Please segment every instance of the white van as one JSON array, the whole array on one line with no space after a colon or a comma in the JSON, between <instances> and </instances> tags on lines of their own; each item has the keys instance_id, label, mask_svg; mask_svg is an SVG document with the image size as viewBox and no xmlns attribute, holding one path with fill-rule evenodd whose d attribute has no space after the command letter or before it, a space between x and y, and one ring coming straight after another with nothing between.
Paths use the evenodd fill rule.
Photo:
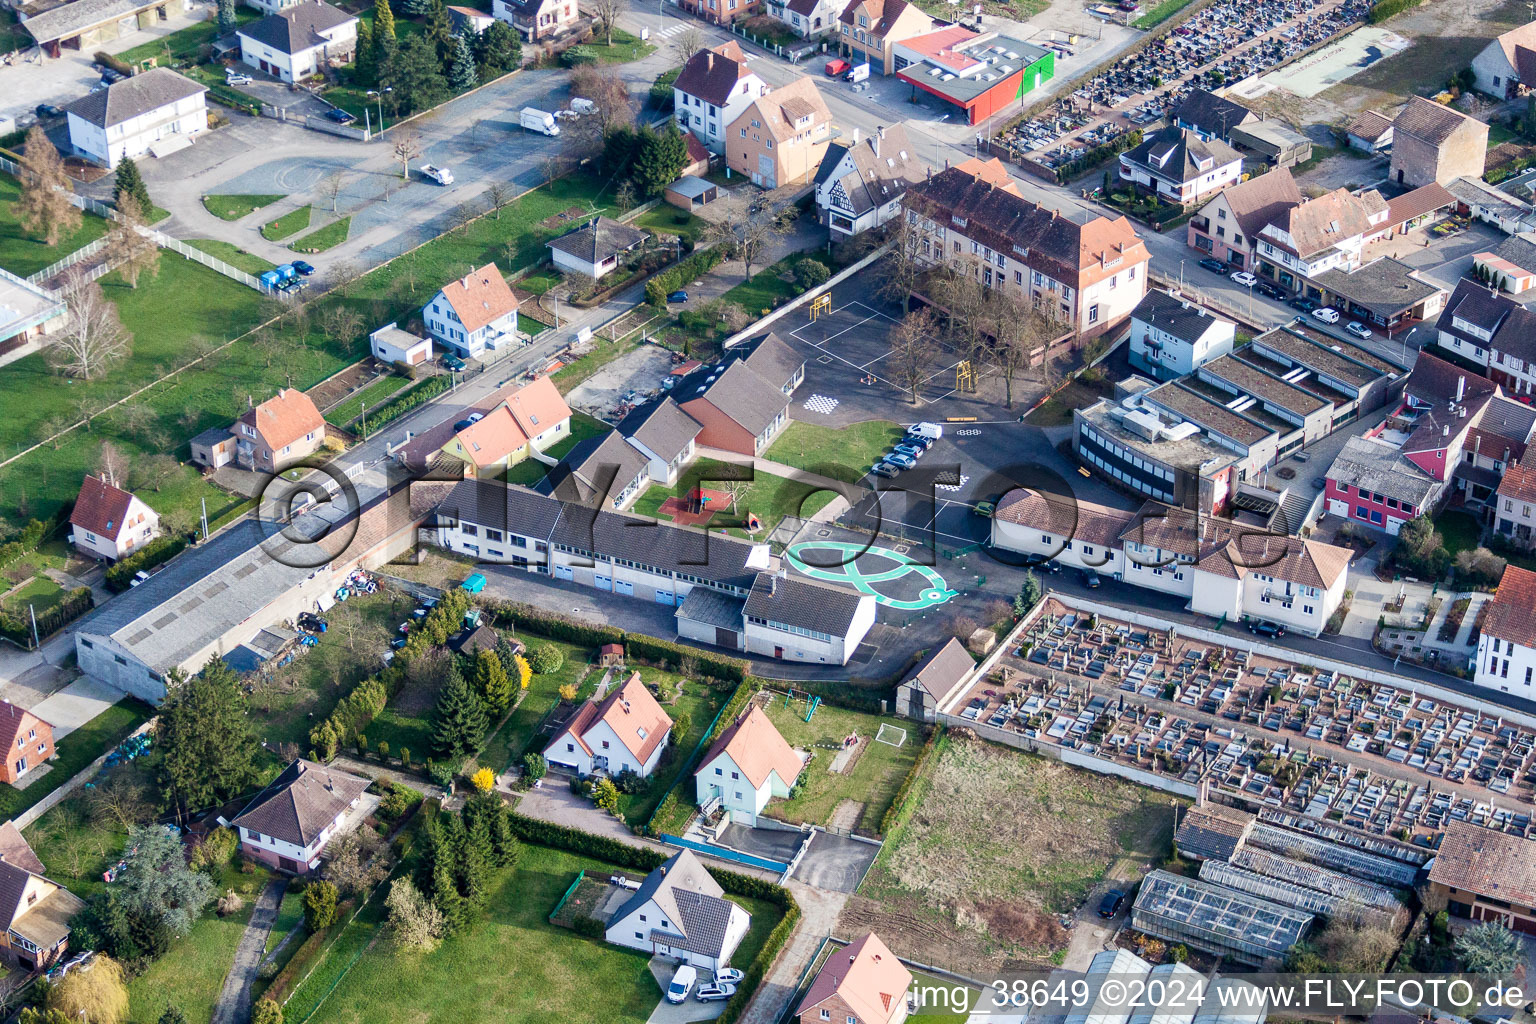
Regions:
<instances>
[{"instance_id":1,"label":"white van","mask_svg":"<svg viewBox=\"0 0 1536 1024\"><path fill-rule=\"evenodd\" d=\"M907 434L924 437L936 440L943 436L943 425L931 422L919 422L908 427Z\"/></svg>"},{"instance_id":2,"label":"white van","mask_svg":"<svg viewBox=\"0 0 1536 1024\"><path fill-rule=\"evenodd\" d=\"M592 100L579 97L572 97L570 104L570 110L576 114L586 114L595 110L596 104Z\"/></svg>"},{"instance_id":3,"label":"white van","mask_svg":"<svg viewBox=\"0 0 1536 1024\"><path fill-rule=\"evenodd\" d=\"M851 68L845 75L845 80L852 83L856 83L864 81L869 78L870 72L870 66L867 61Z\"/></svg>"},{"instance_id":4,"label":"white van","mask_svg":"<svg viewBox=\"0 0 1536 1024\"><path fill-rule=\"evenodd\" d=\"M538 132L548 136L556 136L560 135L560 129L553 114L532 107L522 108L520 115L520 123L522 128Z\"/></svg>"}]
</instances>

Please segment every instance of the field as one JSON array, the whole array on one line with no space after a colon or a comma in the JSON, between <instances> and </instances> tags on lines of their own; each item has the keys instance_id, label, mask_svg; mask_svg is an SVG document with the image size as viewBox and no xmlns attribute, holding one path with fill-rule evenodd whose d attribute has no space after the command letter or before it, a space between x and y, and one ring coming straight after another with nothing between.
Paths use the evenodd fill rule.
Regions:
<instances>
[{"instance_id":1,"label":"field","mask_svg":"<svg viewBox=\"0 0 1536 1024\"><path fill-rule=\"evenodd\" d=\"M947 736L915 791L916 809L909 821L892 836L839 922L840 934L856 934L872 927L905 955L975 977L989 976L1006 961L1023 960L1045 965L1059 963L1070 938L1057 919L1079 907L1103 877L1136 878L1169 856L1173 825L1172 798L1126 782L977 740Z\"/></svg>"},{"instance_id":2,"label":"field","mask_svg":"<svg viewBox=\"0 0 1536 1024\"><path fill-rule=\"evenodd\" d=\"M562 851L525 844L519 863L496 881L488 904L469 925L429 954L401 953L384 937L370 945L349 939L357 924L343 934L309 983L299 989L286 1005L288 1020L299 1021L318 1003L307 1024L363 1024L375 1021L407 1021L429 1024L495 1019L530 1024L642 1024L662 996L646 965L647 957L551 925L545 920L580 869L602 878L616 870L608 864ZM776 922L776 907L740 899L753 915L752 927L734 959L741 965L748 964ZM319 997L340 971L331 962L356 955L359 949L366 950L322 1003Z\"/></svg>"},{"instance_id":3,"label":"field","mask_svg":"<svg viewBox=\"0 0 1536 1024\"><path fill-rule=\"evenodd\" d=\"M798 750L814 750L815 758L804 772L799 794L788 800L771 802L767 814L794 823L811 822L824 825L834 822L843 827L854 827L863 835L877 835L882 819L923 743L915 722L891 719L891 723L907 730L906 740L900 747L873 741L882 721L881 717L821 704L808 724L804 720L805 702L797 699L786 708L782 694L775 694L765 710L786 741ZM844 738L854 732L867 742L850 769L836 775L828 769Z\"/></svg>"},{"instance_id":4,"label":"field","mask_svg":"<svg viewBox=\"0 0 1536 1024\"><path fill-rule=\"evenodd\" d=\"M764 528L756 536L761 537L771 533L785 515L811 516L837 497L834 493L756 470L754 475L733 512L728 504L716 512L708 525L711 530L728 527L725 532L738 537L749 537L745 529L729 526L734 523L745 524L748 512L758 515ZM734 467L717 459L699 458L671 489L653 484L631 507L635 514L670 520L670 516L659 513L662 503L669 497L686 495L696 486L723 491Z\"/></svg>"},{"instance_id":5,"label":"field","mask_svg":"<svg viewBox=\"0 0 1536 1024\"><path fill-rule=\"evenodd\" d=\"M283 199L284 195L264 194L241 194L239 195L209 195L202 198L203 206L215 216L227 221L238 220L257 210Z\"/></svg>"},{"instance_id":6,"label":"field","mask_svg":"<svg viewBox=\"0 0 1536 1024\"><path fill-rule=\"evenodd\" d=\"M849 467L855 474L854 480L866 472L868 467L904 436L904 427L889 421L875 420L834 428L793 419L785 431L773 444L765 454L769 460L802 469L813 469L826 466Z\"/></svg>"},{"instance_id":7,"label":"field","mask_svg":"<svg viewBox=\"0 0 1536 1024\"><path fill-rule=\"evenodd\" d=\"M63 236L57 244L49 246L23 229L13 211L15 202L20 196L20 183L8 175L0 175L0 266L18 276L26 277L41 270L104 234L106 230L106 221L91 214L82 215L82 224L73 233Z\"/></svg>"},{"instance_id":8,"label":"field","mask_svg":"<svg viewBox=\"0 0 1536 1024\"><path fill-rule=\"evenodd\" d=\"M275 265L261 257L243 250L231 243L219 240L201 239L189 239L185 243L250 274L258 276L268 270L273 269Z\"/></svg>"},{"instance_id":9,"label":"field","mask_svg":"<svg viewBox=\"0 0 1536 1024\"><path fill-rule=\"evenodd\" d=\"M181 1008L189 1024L204 1024L211 1019L213 1007L233 962L235 952L252 910L252 902L266 879L265 872L256 875L235 877L257 880L246 894L246 904L239 912L221 918L211 912L196 921L187 936L176 943L166 954L129 982L129 1021L133 1024L156 1024L168 1003Z\"/></svg>"}]
</instances>

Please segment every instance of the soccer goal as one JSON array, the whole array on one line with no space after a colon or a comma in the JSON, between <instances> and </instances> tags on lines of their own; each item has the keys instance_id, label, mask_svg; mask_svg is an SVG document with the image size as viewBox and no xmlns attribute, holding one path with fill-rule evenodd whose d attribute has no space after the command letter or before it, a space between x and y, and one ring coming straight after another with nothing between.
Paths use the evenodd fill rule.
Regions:
<instances>
[{"instance_id":1,"label":"soccer goal","mask_svg":"<svg viewBox=\"0 0 1536 1024\"><path fill-rule=\"evenodd\" d=\"M907 737L906 729L885 723L881 723L875 739L879 742L898 747L903 745Z\"/></svg>"}]
</instances>

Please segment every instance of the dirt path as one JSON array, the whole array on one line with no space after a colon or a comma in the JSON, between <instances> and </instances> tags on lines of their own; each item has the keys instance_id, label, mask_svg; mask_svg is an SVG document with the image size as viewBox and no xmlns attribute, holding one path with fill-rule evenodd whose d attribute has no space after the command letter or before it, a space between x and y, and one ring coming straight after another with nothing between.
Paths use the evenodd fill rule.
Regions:
<instances>
[{"instance_id":1,"label":"dirt path","mask_svg":"<svg viewBox=\"0 0 1536 1024\"><path fill-rule=\"evenodd\" d=\"M775 1024L784 1013L795 992L801 976L811 961L822 940L832 933L849 894L818 891L792 880L787 885L801 908L802 915L791 938L769 971L740 1019L743 1024Z\"/></svg>"},{"instance_id":2,"label":"dirt path","mask_svg":"<svg viewBox=\"0 0 1536 1024\"><path fill-rule=\"evenodd\" d=\"M235 954L234 960L212 1014L212 1024L243 1024L251 1018L251 986L264 955L267 939L275 920L287 883L287 877L278 877L269 882L258 897Z\"/></svg>"}]
</instances>

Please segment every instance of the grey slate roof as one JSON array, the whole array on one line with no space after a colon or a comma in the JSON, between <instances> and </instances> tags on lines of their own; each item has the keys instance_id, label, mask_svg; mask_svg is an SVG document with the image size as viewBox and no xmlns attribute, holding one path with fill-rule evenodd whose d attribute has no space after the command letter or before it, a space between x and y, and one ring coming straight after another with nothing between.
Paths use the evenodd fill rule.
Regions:
<instances>
[{"instance_id":1,"label":"grey slate roof","mask_svg":"<svg viewBox=\"0 0 1536 1024\"><path fill-rule=\"evenodd\" d=\"M1156 133L1123 155L1122 159L1138 165L1153 174L1179 182L1188 182L1209 171L1241 160L1241 155L1224 142L1217 139L1204 140L1190 131L1170 126ZM1202 168L1199 161L1211 160L1210 165Z\"/></svg>"},{"instance_id":2,"label":"grey slate roof","mask_svg":"<svg viewBox=\"0 0 1536 1024\"><path fill-rule=\"evenodd\" d=\"M548 247L568 254L584 262L598 264L610 257L626 251L641 243L647 236L646 232L603 216L599 216L586 224L554 239L547 243Z\"/></svg>"},{"instance_id":3,"label":"grey slate roof","mask_svg":"<svg viewBox=\"0 0 1536 1024\"><path fill-rule=\"evenodd\" d=\"M618 430L611 430L600 437L585 439L579 443L549 471L540 490L565 500L591 505L608 497L616 496L647 470L646 457L626 442Z\"/></svg>"},{"instance_id":4,"label":"grey slate roof","mask_svg":"<svg viewBox=\"0 0 1536 1024\"><path fill-rule=\"evenodd\" d=\"M855 591L802 577L763 572L755 579L744 609L747 616L787 625L804 627L835 636L846 637L864 596Z\"/></svg>"},{"instance_id":5,"label":"grey slate roof","mask_svg":"<svg viewBox=\"0 0 1536 1024\"><path fill-rule=\"evenodd\" d=\"M736 361L726 368L703 395L685 393L682 400L685 407L688 402L702 398L707 400L755 436L760 435L788 406L789 400L779 387L771 383L746 365L743 361ZM684 382L685 386L691 383L691 378Z\"/></svg>"},{"instance_id":6,"label":"grey slate roof","mask_svg":"<svg viewBox=\"0 0 1536 1024\"><path fill-rule=\"evenodd\" d=\"M1327 270L1314 279L1317 284L1381 316L1395 315L1442 291L1439 287L1415 276L1410 265L1390 257L1382 257L1349 273L1337 267Z\"/></svg>"},{"instance_id":7,"label":"grey slate roof","mask_svg":"<svg viewBox=\"0 0 1536 1024\"><path fill-rule=\"evenodd\" d=\"M684 618L717 627L739 631L743 629L743 613L744 601L740 598L732 597L707 588L696 587L691 590L674 615L678 618Z\"/></svg>"},{"instance_id":8,"label":"grey slate roof","mask_svg":"<svg viewBox=\"0 0 1536 1024\"><path fill-rule=\"evenodd\" d=\"M1184 302L1161 290L1150 289L1133 312L1133 319L1155 326L1160 330L1188 342L1197 342L1213 325L1226 322L1196 304Z\"/></svg>"},{"instance_id":9,"label":"grey slate roof","mask_svg":"<svg viewBox=\"0 0 1536 1024\"><path fill-rule=\"evenodd\" d=\"M753 349L744 361L749 368L756 372L765 380L783 390L805 366L804 358L775 333L770 332Z\"/></svg>"},{"instance_id":10,"label":"grey slate roof","mask_svg":"<svg viewBox=\"0 0 1536 1024\"><path fill-rule=\"evenodd\" d=\"M206 92L208 88L169 69L157 67L135 76L117 81L107 88L90 93L73 101L65 109L91 124L104 128L119 124L138 116L175 103L182 99Z\"/></svg>"},{"instance_id":11,"label":"grey slate roof","mask_svg":"<svg viewBox=\"0 0 1536 1024\"><path fill-rule=\"evenodd\" d=\"M296 759L231 821L234 825L305 848L355 800L367 790L369 780L302 759Z\"/></svg>"},{"instance_id":12,"label":"grey slate roof","mask_svg":"<svg viewBox=\"0 0 1536 1024\"><path fill-rule=\"evenodd\" d=\"M1479 346L1509 353L1528 361L1536 360L1536 312L1500 294L1490 294L1488 287L1463 278L1438 318L1438 329L1463 338ZM1460 318L1491 332L1491 340L1485 340L1466 335L1453 326L1453 318Z\"/></svg>"},{"instance_id":13,"label":"grey slate roof","mask_svg":"<svg viewBox=\"0 0 1536 1024\"><path fill-rule=\"evenodd\" d=\"M658 909L676 928L669 931L656 930L652 934L681 937L684 941L671 943L704 955L720 954L733 904L723 898L723 890L692 851L684 849L646 876L639 889L609 919L617 922L654 901Z\"/></svg>"},{"instance_id":14,"label":"grey slate roof","mask_svg":"<svg viewBox=\"0 0 1536 1024\"><path fill-rule=\"evenodd\" d=\"M323 44L327 40L319 34L356 18L319 0L307 0L301 3L265 17L238 30L239 34L289 55L300 53L314 46Z\"/></svg>"},{"instance_id":15,"label":"grey slate roof","mask_svg":"<svg viewBox=\"0 0 1536 1024\"><path fill-rule=\"evenodd\" d=\"M951 637L942 645L931 650L905 678L903 683L923 690L935 698L941 698L962 679L976 668L977 663L958 639Z\"/></svg>"},{"instance_id":16,"label":"grey slate roof","mask_svg":"<svg viewBox=\"0 0 1536 1024\"><path fill-rule=\"evenodd\" d=\"M647 449L668 462L682 454L702 430L701 425L680 408L670 396L653 405L635 410L618 425L619 432L643 445Z\"/></svg>"},{"instance_id":17,"label":"grey slate roof","mask_svg":"<svg viewBox=\"0 0 1536 1024\"><path fill-rule=\"evenodd\" d=\"M883 128L883 137L877 134L858 142L830 144L818 171L815 184L821 185L839 170L846 156L850 157L854 169L838 177L838 184L855 216L883 205L903 194L909 185L922 179L923 170L903 124Z\"/></svg>"},{"instance_id":18,"label":"grey slate roof","mask_svg":"<svg viewBox=\"0 0 1536 1024\"><path fill-rule=\"evenodd\" d=\"M1350 437L1326 473L1330 479L1379 493L1420 508L1425 505L1439 487L1436 481L1396 449L1380 442L1358 437Z\"/></svg>"},{"instance_id":19,"label":"grey slate roof","mask_svg":"<svg viewBox=\"0 0 1536 1024\"><path fill-rule=\"evenodd\" d=\"M1258 117L1255 113L1242 105L1203 89L1197 89L1176 109L1174 117L1177 123L1226 140L1232 128Z\"/></svg>"}]
</instances>

